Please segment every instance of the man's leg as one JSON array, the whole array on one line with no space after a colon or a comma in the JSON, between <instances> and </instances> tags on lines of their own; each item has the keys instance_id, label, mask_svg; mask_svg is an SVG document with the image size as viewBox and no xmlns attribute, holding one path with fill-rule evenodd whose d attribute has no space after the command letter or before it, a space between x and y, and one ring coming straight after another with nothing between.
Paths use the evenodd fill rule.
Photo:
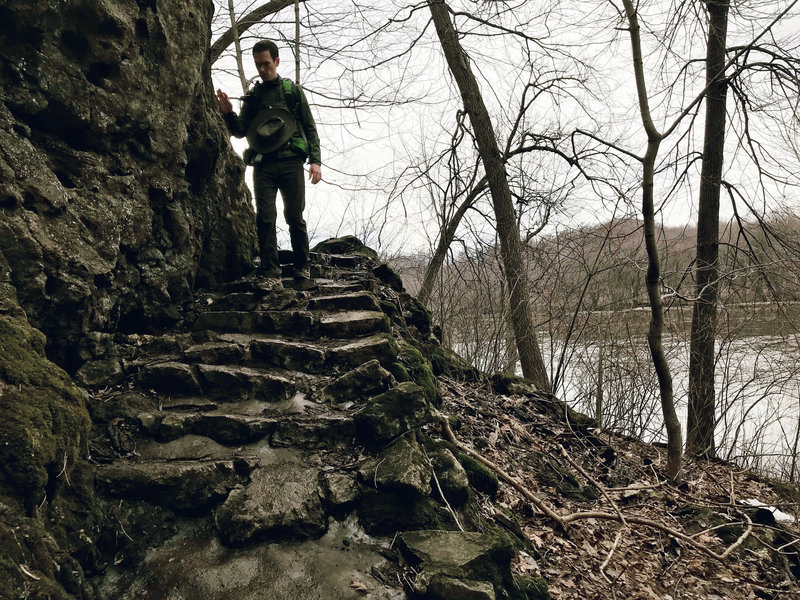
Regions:
<instances>
[{"instance_id":1,"label":"man's leg","mask_svg":"<svg viewBox=\"0 0 800 600\"><path fill-rule=\"evenodd\" d=\"M280 189L284 204L284 217L288 225L293 253L293 259L296 271L302 268L309 262L309 246L306 223L303 218L303 213L305 205L305 180L302 162L298 161L287 161L281 165L281 178Z\"/></svg>"},{"instance_id":2,"label":"man's leg","mask_svg":"<svg viewBox=\"0 0 800 600\"><path fill-rule=\"evenodd\" d=\"M276 206L276 199L278 188L278 183L273 175L265 168L258 166L254 169L254 188L256 199L257 217L257 229L262 273L269 277L281 277L281 270L278 257L276 230L277 211Z\"/></svg>"}]
</instances>

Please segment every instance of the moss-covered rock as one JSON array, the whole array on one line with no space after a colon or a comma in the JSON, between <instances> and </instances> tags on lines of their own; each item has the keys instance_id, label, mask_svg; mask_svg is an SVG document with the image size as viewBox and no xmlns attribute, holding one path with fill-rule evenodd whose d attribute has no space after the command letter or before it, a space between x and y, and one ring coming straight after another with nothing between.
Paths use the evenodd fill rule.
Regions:
<instances>
[{"instance_id":1,"label":"moss-covered rock","mask_svg":"<svg viewBox=\"0 0 800 600\"><path fill-rule=\"evenodd\" d=\"M466 473L470 484L477 490L486 494L491 498L495 497L499 488L499 482L495 474L481 463L463 452L457 451L456 456Z\"/></svg>"},{"instance_id":2,"label":"moss-covered rock","mask_svg":"<svg viewBox=\"0 0 800 600\"><path fill-rule=\"evenodd\" d=\"M458 528L450 513L446 509L432 498L377 490L365 490L359 497L356 506L359 522L370 535L393 535L399 531L430 529L436 529L456 531Z\"/></svg>"},{"instance_id":3,"label":"moss-covered rock","mask_svg":"<svg viewBox=\"0 0 800 600\"><path fill-rule=\"evenodd\" d=\"M399 359L412 380L416 383L423 389L426 399L433 405L438 406L441 402L437 387L437 382L432 370L431 364L418 349L407 343L402 343L399 347Z\"/></svg>"},{"instance_id":4,"label":"moss-covered rock","mask_svg":"<svg viewBox=\"0 0 800 600\"><path fill-rule=\"evenodd\" d=\"M352 235L348 235L337 238L330 238L321 242L314 246L313 251L328 254L356 254L372 258L377 258L377 252L367 246L358 238Z\"/></svg>"},{"instance_id":5,"label":"moss-covered rock","mask_svg":"<svg viewBox=\"0 0 800 600\"><path fill-rule=\"evenodd\" d=\"M582 485L581 481L569 470L563 466L557 461L541 453L532 451L531 455L534 459L533 471L541 486L554 488L558 493L567 498L580 502L593 502L599 498L599 493L596 488Z\"/></svg>"},{"instance_id":6,"label":"moss-covered rock","mask_svg":"<svg viewBox=\"0 0 800 600\"><path fill-rule=\"evenodd\" d=\"M542 577L537 577L519 576L515 578L515 582L519 590L526 594L527 600L550 600L549 588L547 580Z\"/></svg>"},{"instance_id":7,"label":"moss-covered rock","mask_svg":"<svg viewBox=\"0 0 800 600\"><path fill-rule=\"evenodd\" d=\"M499 531L488 528L485 532L423 531L413 531L404 533L399 536L399 548L408 562L423 573L417 578L425 588L425 593L432 592L432 597L443 597L437 595L439 588L429 589L436 579L443 577L470 582L487 582L500 597L522 600L526 597L515 585L510 568L511 559L514 555L514 546L506 535Z\"/></svg>"},{"instance_id":8,"label":"moss-covered rock","mask_svg":"<svg viewBox=\"0 0 800 600\"><path fill-rule=\"evenodd\" d=\"M443 375L464 381L476 381L479 377L479 371L459 355L450 349L438 344L427 344L425 347L425 352L431 363L433 372L437 377Z\"/></svg>"},{"instance_id":9,"label":"moss-covered rock","mask_svg":"<svg viewBox=\"0 0 800 600\"><path fill-rule=\"evenodd\" d=\"M407 293L403 293L400 298L403 308L403 314L405 319L408 324L414 326L425 339L431 334L432 328L432 323L430 314L423 304L416 298Z\"/></svg>"},{"instance_id":10,"label":"moss-covered rock","mask_svg":"<svg viewBox=\"0 0 800 600\"><path fill-rule=\"evenodd\" d=\"M386 365L386 368L393 376L398 382L402 382L411 381L411 377L404 365L399 362L393 362Z\"/></svg>"},{"instance_id":11,"label":"moss-covered rock","mask_svg":"<svg viewBox=\"0 0 800 600\"><path fill-rule=\"evenodd\" d=\"M431 495L432 490L431 486L432 470L428 460L417 442L413 432L402 436L382 451L376 459L367 463L360 471L361 480L367 485L374 485L378 490L390 491L398 494L417 495L426 497Z\"/></svg>"},{"instance_id":12,"label":"moss-covered rock","mask_svg":"<svg viewBox=\"0 0 800 600\"><path fill-rule=\"evenodd\" d=\"M0 315L0 438L5 441L0 446L0 492L20 498L29 512L46 497L52 500L60 482L66 481L79 456L87 450L90 425L82 394L66 373L46 358L44 354L45 336L20 319Z\"/></svg>"},{"instance_id":13,"label":"moss-covered rock","mask_svg":"<svg viewBox=\"0 0 800 600\"><path fill-rule=\"evenodd\" d=\"M529 395L533 395L539 393L540 391L533 382L522 377L507 373L498 372L493 374L490 379L491 386L494 391L499 394L510 395L514 394Z\"/></svg>"},{"instance_id":14,"label":"moss-covered rock","mask_svg":"<svg viewBox=\"0 0 800 600\"><path fill-rule=\"evenodd\" d=\"M17 507L4 503L0 499L0 598L19 598L63 600L73 600L77 598L91 600L95 597L92 588L87 582L81 565L60 547L49 533L43 521L37 517L24 517Z\"/></svg>"},{"instance_id":15,"label":"moss-covered rock","mask_svg":"<svg viewBox=\"0 0 800 600\"><path fill-rule=\"evenodd\" d=\"M385 392L390 386L392 382L392 377L390 373L381 367L378 359L373 359L346 373L327 385L319 394L320 400L340 404L347 402L357 402L367 397Z\"/></svg>"},{"instance_id":16,"label":"moss-covered rock","mask_svg":"<svg viewBox=\"0 0 800 600\"><path fill-rule=\"evenodd\" d=\"M375 276L398 293L404 293L404 288L402 280L389 265L384 263L373 269L372 272Z\"/></svg>"},{"instance_id":17,"label":"moss-covered rock","mask_svg":"<svg viewBox=\"0 0 800 600\"><path fill-rule=\"evenodd\" d=\"M464 468L448 448L440 448L430 455L431 461L443 494L449 503L456 508L464 506L469 499L470 489L468 476Z\"/></svg>"},{"instance_id":18,"label":"moss-covered rock","mask_svg":"<svg viewBox=\"0 0 800 600\"><path fill-rule=\"evenodd\" d=\"M376 443L393 439L405 432L429 422L432 418L430 408L422 388L413 382L405 382L377 396L368 399L364 407L354 414L354 420L358 437L362 440L369 443Z\"/></svg>"}]
</instances>

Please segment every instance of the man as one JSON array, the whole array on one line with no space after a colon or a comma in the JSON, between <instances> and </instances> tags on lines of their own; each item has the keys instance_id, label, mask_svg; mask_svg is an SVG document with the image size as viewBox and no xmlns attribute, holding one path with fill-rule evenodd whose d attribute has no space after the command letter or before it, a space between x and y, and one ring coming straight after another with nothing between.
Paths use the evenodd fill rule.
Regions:
<instances>
[{"instance_id":1,"label":"man","mask_svg":"<svg viewBox=\"0 0 800 600\"><path fill-rule=\"evenodd\" d=\"M308 280L309 276L309 246L306 225L302 215L305 204L305 185L303 165L307 157L310 163L309 178L313 185L321 180L321 163L319 137L305 94L300 86L280 77L276 72L280 62L277 44L268 40L261 40L252 48L253 58L261 80L245 95L241 115L237 115L227 94L217 89L218 104L230 133L238 138L247 137L250 146L244 156L246 163L254 166L253 179L257 212L257 228L261 263L258 275L265 277L264 287L270 289L281 288L281 270L278 258L276 231L276 196L279 189L284 203L284 215L288 225L293 253L295 278Z\"/></svg>"}]
</instances>

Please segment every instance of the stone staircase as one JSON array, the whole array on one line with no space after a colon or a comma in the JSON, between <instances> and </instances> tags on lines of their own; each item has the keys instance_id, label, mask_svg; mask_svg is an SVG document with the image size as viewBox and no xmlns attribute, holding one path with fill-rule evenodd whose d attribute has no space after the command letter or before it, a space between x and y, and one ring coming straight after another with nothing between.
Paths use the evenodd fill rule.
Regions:
<instances>
[{"instance_id":1,"label":"stone staircase","mask_svg":"<svg viewBox=\"0 0 800 600\"><path fill-rule=\"evenodd\" d=\"M97 487L120 526L113 540L97 541L118 558L96 585L108 598L321 598L399 599L415 593L428 598L491 598L510 581L508 542L487 533L470 533L469 546L481 547L474 538L483 535L486 556L505 548L494 582L474 581L451 564L430 587L431 573L415 584L403 557L415 556L408 539L400 556L392 538L404 530L456 530L454 508L448 510L431 483L436 480L458 510L467 511L472 492L465 471L449 450L421 443L420 428L430 421L436 398L430 387L430 366L412 342L431 342L430 333L408 324L405 304L414 300L374 275L386 271L365 255L314 254L311 284L285 277L283 290L263 291L257 278L236 281L219 290L199 294L177 330L157 335L131 335L106 345L76 375L91 392Z\"/></svg>"}]
</instances>

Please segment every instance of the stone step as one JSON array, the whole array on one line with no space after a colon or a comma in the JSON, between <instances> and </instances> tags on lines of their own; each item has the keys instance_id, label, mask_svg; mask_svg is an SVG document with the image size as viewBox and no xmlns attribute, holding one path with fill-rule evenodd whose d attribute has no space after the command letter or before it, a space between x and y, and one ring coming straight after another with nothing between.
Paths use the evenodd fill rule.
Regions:
<instances>
[{"instance_id":1,"label":"stone step","mask_svg":"<svg viewBox=\"0 0 800 600\"><path fill-rule=\"evenodd\" d=\"M370 282L362 280L343 281L321 280L317 284L317 289L321 295L325 295L344 294L361 291L373 291Z\"/></svg>"},{"instance_id":2,"label":"stone step","mask_svg":"<svg viewBox=\"0 0 800 600\"><path fill-rule=\"evenodd\" d=\"M309 373L320 373L324 371L326 360L326 353L324 349L314 345L277 338L251 338L249 342L250 354L253 361L274 367Z\"/></svg>"},{"instance_id":3,"label":"stone step","mask_svg":"<svg viewBox=\"0 0 800 600\"><path fill-rule=\"evenodd\" d=\"M185 349L183 353L183 360L192 363L202 363L210 365L229 364L243 364L249 362L250 358L250 349L248 344L244 343L238 343L231 340L216 340L193 345Z\"/></svg>"},{"instance_id":4,"label":"stone step","mask_svg":"<svg viewBox=\"0 0 800 600\"><path fill-rule=\"evenodd\" d=\"M310 337L314 334L315 322L313 315L308 311L295 310L293 311L214 311L200 314L194 324L194 331L209 330L220 332L243 333L259 332L273 334L283 334L298 337Z\"/></svg>"},{"instance_id":5,"label":"stone step","mask_svg":"<svg viewBox=\"0 0 800 600\"><path fill-rule=\"evenodd\" d=\"M327 353L327 364L331 367L336 367L342 370L353 369L372 360L376 359L383 364L388 364L396 361L398 354L398 348L390 334L380 333L367 337L361 338L346 344L332 346Z\"/></svg>"},{"instance_id":6,"label":"stone step","mask_svg":"<svg viewBox=\"0 0 800 600\"><path fill-rule=\"evenodd\" d=\"M334 413L330 412L307 417L279 418L270 438L270 446L277 448L292 448L315 449L330 448L342 444L351 444L356 433L355 426L352 415L344 412Z\"/></svg>"},{"instance_id":7,"label":"stone step","mask_svg":"<svg viewBox=\"0 0 800 600\"><path fill-rule=\"evenodd\" d=\"M205 394L212 399L223 401L233 401L243 398L252 398L267 402L274 402L282 400L294 394L295 388L294 382L286 377L247 367L240 367L225 365L213 365L201 364L197 367Z\"/></svg>"},{"instance_id":8,"label":"stone step","mask_svg":"<svg viewBox=\"0 0 800 600\"><path fill-rule=\"evenodd\" d=\"M347 312L333 313L322 316L319 323L319 332L324 336L343 339L352 338L383 332L391 332L390 319L381 311L349 311Z\"/></svg>"},{"instance_id":9,"label":"stone step","mask_svg":"<svg viewBox=\"0 0 800 600\"><path fill-rule=\"evenodd\" d=\"M201 436L221 445L228 446L246 445L266 440L271 447L284 448L292 447L308 449L328 447L353 440L355 429L351 414L343 411L321 411L316 414L292 414L288 405L286 411L281 414L270 411L262 415L234 414L219 411L208 413L148 412L137 415L143 430L155 440L162 443L178 441L188 436Z\"/></svg>"},{"instance_id":10,"label":"stone step","mask_svg":"<svg viewBox=\"0 0 800 600\"><path fill-rule=\"evenodd\" d=\"M247 367L212 364L201 364L193 365L175 361L158 363L150 363L140 368L138 379L139 386L167 396L202 396L213 401L224 402L233 402L246 398L252 398L266 402L276 402L291 396L294 392L295 387L292 380L284 376Z\"/></svg>"},{"instance_id":11,"label":"stone step","mask_svg":"<svg viewBox=\"0 0 800 600\"><path fill-rule=\"evenodd\" d=\"M249 282L241 286L242 290L222 295L208 294L198 300L201 305L205 304L210 311L224 311L229 310L246 311L284 310L297 304L304 294L293 289L286 288L265 293L254 285Z\"/></svg>"},{"instance_id":12,"label":"stone step","mask_svg":"<svg viewBox=\"0 0 800 600\"><path fill-rule=\"evenodd\" d=\"M236 445L247 444L267 438L276 430L278 418L217 412L209 413L185 413L161 412L159 413L142 413L137 417L143 429L156 440L162 442L170 442L190 435L203 436L223 445Z\"/></svg>"},{"instance_id":13,"label":"stone step","mask_svg":"<svg viewBox=\"0 0 800 600\"><path fill-rule=\"evenodd\" d=\"M152 356L125 363L128 372L141 370L141 385L161 392L185 395L205 388L202 378L198 378L200 369L193 369L190 365L232 365L256 368L272 368L310 374L329 374L351 369L375 359L386 365L396 361L398 349L390 334L384 333L358 338L351 342L326 342L296 341L277 336L242 333L214 333L211 340L188 346L180 355Z\"/></svg>"},{"instance_id":14,"label":"stone step","mask_svg":"<svg viewBox=\"0 0 800 600\"><path fill-rule=\"evenodd\" d=\"M331 295L318 296L310 299L308 303L308 308L312 310L337 311L381 311L380 306L375 296L368 292L364 291L347 293L339 293Z\"/></svg>"},{"instance_id":15,"label":"stone step","mask_svg":"<svg viewBox=\"0 0 800 600\"><path fill-rule=\"evenodd\" d=\"M359 338L349 343L320 344L293 341L278 337L265 336L259 337L247 334L220 334L217 341L203 344L201 348L187 350L187 358L204 357L207 364L219 363L224 364L222 360L211 360L230 356L237 362L250 361L255 364L313 374L330 374L331 370L338 371L351 369L377 358L383 365L395 362L399 349L390 334L380 333L367 337ZM227 344L246 349L242 353L230 351L216 351L216 344Z\"/></svg>"},{"instance_id":16,"label":"stone step","mask_svg":"<svg viewBox=\"0 0 800 600\"><path fill-rule=\"evenodd\" d=\"M203 313L199 315L194 325L194 331L208 330L229 333L262 333L283 335L289 337L314 338L322 336L343 339L353 338L391 330L389 318L382 312L377 310L355 310L342 312L313 314L309 311L296 310L294 311L264 311L260 312L224 311Z\"/></svg>"},{"instance_id":17,"label":"stone step","mask_svg":"<svg viewBox=\"0 0 800 600\"><path fill-rule=\"evenodd\" d=\"M328 265L345 269L356 269L364 266L371 260L366 256L354 254L334 254L315 252L310 252L309 258L311 267ZM281 265L292 266L294 259L292 251L287 249L278 250L278 258Z\"/></svg>"},{"instance_id":18,"label":"stone step","mask_svg":"<svg viewBox=\"0 0 800 600\"><path fill-rule=\"evenodd\" d=\"M224 543L230 546L241 546L255 542L269 540L318 538L324 534L327 528L327 511L322 501L323 493L320 484L320 473L318 468L292 463L278 463L265 468L258 468L253 471L249 484L232 492L215 514L215 524Z\"/></svg>"},{"instance_id":19,"label":"stone step","mask_svg":"<svg viewBox=\"0 0 800 600\"><path fill-rule=\"evenodd\" d=\"M249 469L244 461L230 460L193 461L189 462L142 461L120 460L109 464L97 466L95 480L98 491L109 496L130 499L141 499L183 513L194 513L203 512L223 502L233 488L244 483Z\"/></svg>"},{"instance_id":20,"label":"stone step","mask_svg":"<svg viewBox=\"0 0 800 600\"><path fill-rule=\"evenodd\" d=\"M194 367L177 361L150 363L140 368L137 380L139 386L146 389L151 389L164 395L199 396L203 393Z\"/></svg>"}]
</instances>

